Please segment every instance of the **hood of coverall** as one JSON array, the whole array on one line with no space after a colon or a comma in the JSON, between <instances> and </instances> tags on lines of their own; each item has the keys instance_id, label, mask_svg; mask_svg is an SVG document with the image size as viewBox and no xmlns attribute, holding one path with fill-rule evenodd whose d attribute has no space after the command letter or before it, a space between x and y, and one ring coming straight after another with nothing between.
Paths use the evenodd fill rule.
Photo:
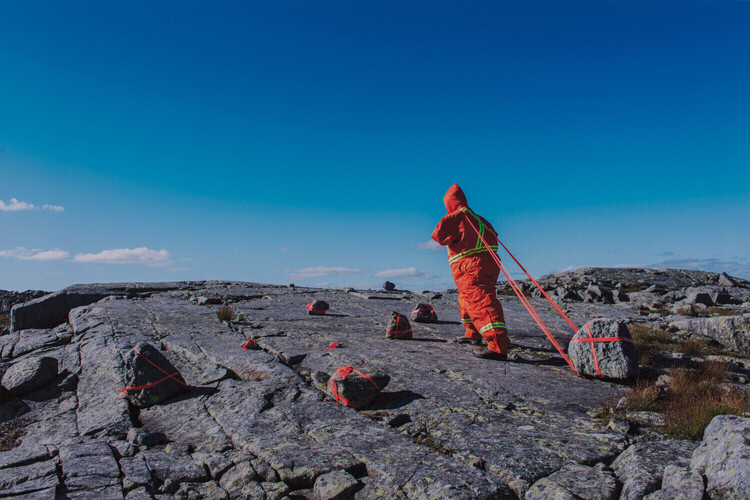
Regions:
<instances>
[{"instance_id":1,"label":"hood of coverall","mask_svg":"<svg viewBox=\"0 0 750 500\"><path fill-rule=\"evenodd\" d=\"M465 194L457 184L453 184L446 193L443 200L448 213L452 213L459 209L468 207Z\"/></svg>"}]
</instances>

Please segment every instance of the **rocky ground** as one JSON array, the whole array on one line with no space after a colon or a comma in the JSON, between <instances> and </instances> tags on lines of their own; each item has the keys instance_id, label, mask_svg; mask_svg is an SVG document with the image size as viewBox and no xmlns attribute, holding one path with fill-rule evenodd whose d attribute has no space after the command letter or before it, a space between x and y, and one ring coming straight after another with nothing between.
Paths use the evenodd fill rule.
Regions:
<instances>
[{"instance_id":1,"label":"rocky ground","mask_svg":"<svg viewBox=\"0 0 750 500\"><path fill-rule=\"evenodd\" d=\"M741 498L750 489L750 418L726 416L714 419L702 442L668 439L657 431L600 418L602 406L613 405L630 391L627 384L577 376L552 347L516 297L501 296L512 343L510 362L473 358L470 346L452 342L461 332L455 291L431 292L314 289L235 282L182 282L137 284L79 285L14 306L10 327L0 327L3 450L0 454L0 498L548 498L676 498L677 492L687 498ZM597 316L661 327L681 338L706 337L733 352L734 385L746 387L749 364L750 288L745 280L701 272L605 269L586 269L539 280L579 326ZM138 342L154 345L175 367L189 387L170 399L143 408L120 396ZM391 381L368 406L356 409L334 401L325 382L345 365L388 375ZM436 323L413 323L411 340L390 340L384 335L391 311L407 314L420 302L430 303L439 315ZM530 299L564 348L574 333L544 299ZM309 315L305 306L316 299L331 304L325 315Z\"/></svg>"}]
</instances>

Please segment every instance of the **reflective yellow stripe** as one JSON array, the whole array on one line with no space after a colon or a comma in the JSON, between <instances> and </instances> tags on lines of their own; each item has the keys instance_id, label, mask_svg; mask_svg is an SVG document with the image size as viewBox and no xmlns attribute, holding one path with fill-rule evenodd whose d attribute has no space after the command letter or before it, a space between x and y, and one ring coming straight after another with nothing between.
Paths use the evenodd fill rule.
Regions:
<instances>
[{"instance_id":1,"label":"reflective yellow stripe","mask_svg":"<svg viewBox=\"0 0 750 500\"><path fill-rule=\"evenodd\" d=\"M464 324L468 324L472 323L472 320L469 318L462 318L461 321Z\"/></svg>"},{"instance_id":2,"label":"reflective yellow stripe","mask_svg":"<svg viewBox=\"0 0 750 500\"><path fill-rule=\"evenodd\" d=\"M451 256L449 249L448 254L449 265L467 256L481 253L487 251L481 238L477 236L477 242L474 248L459 253ZM486 228L484 222L468 208L462 208L458 211L466 212L474 218L478 222L479 226L478 232L481 237L484 237ZM490 245L490 248L497 253L498 245Z\"/></svg>"},{"instance_id":3,"label":"reflective yellow stripe","mask_svg":"<svg viewBox=\"0 0 750 500\"><path fill-rule=\"evenodd\" d=\"M488 330L498 328L507 329L505 323L501 322L495 322L486 325L480 329L480 333L484 334L483 333Z\"/></svg>"}]
</instances>

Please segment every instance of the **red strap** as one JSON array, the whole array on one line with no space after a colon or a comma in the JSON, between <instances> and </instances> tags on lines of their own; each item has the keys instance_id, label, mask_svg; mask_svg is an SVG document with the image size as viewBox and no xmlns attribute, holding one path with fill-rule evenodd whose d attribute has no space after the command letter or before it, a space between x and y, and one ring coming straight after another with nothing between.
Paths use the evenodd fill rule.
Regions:
<instances>
[{"instance_id":1,"label":"red strap","mask_svg":"<svg viewBox=\"0 0 750 500\"><path fill-rule=\"evenodd\" d=\"M579 373L568 356L564 352L561 347L533 307L523 294L515 281L506 270L500 259L495 252L491 250L490 246L479 232L467 214L466 220L475 231L491 255L498 265L503 274L506 278L514 291L534 320L548 339L564 359L574 372ZM569 320L570 326L575 326ZM553 303L558 310L557 306Z\"/></svg>"},{"instance_id":2,"label":"red strap","mask_svg":"<svg viewBox=\"0 0 750 500\"><path fill-rule=\"evenodd\" d=\"M396 328L395 330L386 330L387 335L388 334L396 334L396 335L404 333L408 333L412 332L412 329L410 328L401 329L399 328L401 316L399 313L396 317L397 321Z\"/></svg>"},{"instance_id":3,"label":"red strap","mask_svg":"<svg viewBox=\"0 0 750 500\"><path fill-rule=\"evenodd\" d=\"M380 389L372 378L358 370L358 368L365 368L362 366L356 367L348 366L344 366L338 368L335 374L329 380L328 387L334 397L335 401L340 402L347 406L357 407L354 405L339 394L335 377L338 376L342 379L345 379L349 374L353 372L358 374L370 381L374 387L380 391Z\"/></svg>"},{"instance_id":4,"label":"red strap","mask_svg":"<svg viewBox=\"0 0 750 500\"><path fill-rule=\"evenodd\" d=\"M247 339L243 345L242 347L244 350L248 350L251 346L255 349L260 349L260 347L254 339Z\"/></svg>"},{"instance_id":5,"label":"red strap","mask_svg":"<svg viewBox=\"0 0 750 500\"><path fill-rule=\"evenodd\" d=\"M334 341L335 342L331 342L328 349L325 350L328 351L329 351L339 347L339 345L338 343Z\"/></svg>"},{"instance_id":6,"label":"red strap","mask_svg":"<svg viewBox=\"0 0 750 500\"><path fill-rule=\"evenodd\" d=\"M166 375L165 377L157 381L138 386L131 386L117 389L118 391L122 391L120 397L126 397L127 391L131 391L147 389L155 386L169 379L172 379L181 384L187 387L187 383L175 377L180 376L179 370L171 374L170 374L157 365L155 364L141 353L134 347L133 350L137 354L145 359L150 364Z\"/></svg>"}]
</instances>

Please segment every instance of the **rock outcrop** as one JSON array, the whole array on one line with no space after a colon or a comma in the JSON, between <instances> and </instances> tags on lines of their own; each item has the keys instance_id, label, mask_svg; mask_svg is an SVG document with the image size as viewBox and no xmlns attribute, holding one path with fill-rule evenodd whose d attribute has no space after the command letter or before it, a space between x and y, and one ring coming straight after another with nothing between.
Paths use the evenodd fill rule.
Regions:
<instances>
[{"instance_id":1,"label":"rock outcrop","mask_svg":"<svg viewBox=\"0 0 750 500\"><path fill-rule=\"evenodd\" d=\"M79 285L14 307L14 329L0 337L0 375L40 358L56 359L55 377L25 394L2 390L1 424L17 432L0 453L0 497L5 498L284 498L535 498L558 494L563 498L609 498L621 491L626 498L689 491L705 476L708 496L745 486L744 479L727 471L746 466L732 450L740 448L740 420L714 421L704 443L645 439L628 424L614 425L597 417L601 405L621 399L629 388L600 379L577 377L552 348L517 298L501 297L512 343L510 361L477 360L468 346L452 342L461 331L455 290L432 292L315 289L234 282L193 282L157 284ZM184 379L183 391L148 407L118 396L126 381L128 353L141 342L152 345ZM563 300L562 305L577 325L599 315L627 323L646 320L661 324L676 319L665 310L646 313L629 302ZM429 301L443 321L412 324L413 338L395 341L383 337L391 310L404 314L421 301ZM357 382L356 391L374 389L371 400L354 409L335 401L328 386L331 375L348 366L368 374L379 385L349 373L342 383ZM541 298L530 299L561 344L568 343L574 333ZM665 283L635 283L665 304L684 299ZM336 305L336 315L309 316L304 307L316 299ZM598 279L596 286L632 294L633 283L618 273L618 283ZM709 285L686 274L681 287ZM216 312L231 303L231 319L222 322ZM175 373L165 366L165 374L143 377L142 385ZM737 298L747 290L740 280L730 293ZM250 338L257 349L242 349ZM645 272L650 279L670 277Z\"/></svg>"}]
</instances>

